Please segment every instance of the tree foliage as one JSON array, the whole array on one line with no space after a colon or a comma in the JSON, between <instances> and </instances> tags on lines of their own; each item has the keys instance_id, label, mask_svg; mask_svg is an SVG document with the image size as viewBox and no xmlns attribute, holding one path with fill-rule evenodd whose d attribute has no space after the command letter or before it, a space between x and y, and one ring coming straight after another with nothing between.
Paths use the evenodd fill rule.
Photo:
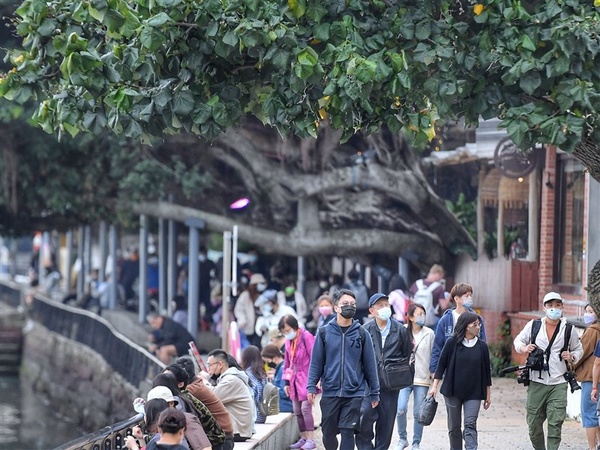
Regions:
<instances>
[{"instance_id":1,"label":"tree foliage","mask_svg":"<svg viewBox=\"0 0 600 450\"><path fill-rule=\"evenodd\" d=\"M600 142L597 119L600 115L600 8L591 0L551 0L543 3L513 0L485 0L477 5L466 1L314 0L265 1L251 0L154 0L50 0L26 0L17 12L16 26L24 47L9 53L13 68L0 83L0 96L19 102L34 98L39 104L34 118L45 130L76 133L82 130L100 131L108 127L120 135L152 141L185 131L214 138L249 114L278 129L282 135L315 136L323 119L344 132L343 140L360 130L370 134L385 124L393 131L404 130L419 144L428 141L436 118L464 117L469 125L480 119L499 116L513 140L524 148L537 142L556 144L579 157L599 180L600 162L596 142Z\"/></svg>"}]
</instances>

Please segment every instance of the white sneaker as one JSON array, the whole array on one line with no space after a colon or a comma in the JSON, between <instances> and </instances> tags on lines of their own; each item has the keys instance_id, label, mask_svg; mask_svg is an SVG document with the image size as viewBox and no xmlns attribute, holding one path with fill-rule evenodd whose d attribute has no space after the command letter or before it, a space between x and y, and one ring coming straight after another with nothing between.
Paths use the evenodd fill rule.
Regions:
<instances>
[{"instance_id":1,"label":"white sneaker","mask_svg":"<svg viewBox=\"0 0 600 450\"><path fill-rule=\"evenodd\" d=\"M421 449L419 444L413 444L412 449L413 450L419 450Z\"/></svg>"},{"instance_id":2,"label":"white sneaker","mask_svg":"<svg viewBox=\"0 0 600 450\"><path fill-rule=\"evenodd\" d=\"M403 439L400 439L397 446L397 450L402 450L408 447L408 441Z\"/></svg>"}]
</instances>

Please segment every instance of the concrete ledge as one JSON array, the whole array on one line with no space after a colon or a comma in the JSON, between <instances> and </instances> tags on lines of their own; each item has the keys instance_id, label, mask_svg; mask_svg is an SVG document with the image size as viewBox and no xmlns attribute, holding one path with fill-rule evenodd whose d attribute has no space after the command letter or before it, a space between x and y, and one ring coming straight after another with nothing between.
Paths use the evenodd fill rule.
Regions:
<instances>
[{"instance_id":1,"label":"concrete ledge","mask_svg":"<svg viewBox=\"0 0 600 450\"><path fill-rule=\"evenodd\" d=\"M296 418L290 413L281 413L274 416L268 416L265 424L255 424L256 432L251 439L244 442L235 442L235 450L280 450L285 449L298 440L300 436Z\"/></svg>"}]
</instances>

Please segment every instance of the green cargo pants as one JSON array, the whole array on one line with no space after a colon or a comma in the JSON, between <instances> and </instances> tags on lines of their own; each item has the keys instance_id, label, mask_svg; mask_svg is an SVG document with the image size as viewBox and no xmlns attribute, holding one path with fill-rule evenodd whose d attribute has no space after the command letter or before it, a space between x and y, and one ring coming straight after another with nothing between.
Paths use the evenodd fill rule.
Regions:
<instances>
[{"instance_id":1,"label":"green cargo pants","mask_svg":"<svg viewBox=\"0 0 600 450\"><path fill-rule=\"evenodd\" d=\"M531 381L527 391L526 412L530 440L535 450L558 450L561 440L561 428L566 417L567 397L567 382L556 385L547 385ZM545 445L544 438L543 423L547 418L548 424L548 429L547 446Z\"/></svg>"}]
</instances>

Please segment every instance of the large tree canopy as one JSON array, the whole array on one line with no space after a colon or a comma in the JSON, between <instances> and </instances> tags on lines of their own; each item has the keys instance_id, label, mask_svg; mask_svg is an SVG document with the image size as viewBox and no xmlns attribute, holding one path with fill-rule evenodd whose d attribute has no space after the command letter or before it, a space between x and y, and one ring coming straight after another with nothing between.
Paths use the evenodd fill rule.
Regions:
<instances>
[{"instance_id":1,"label":"large tree canopy","mask_svg":"<svg viewBox=\"0 0 600 450\"><path fill-rule=\"evenodd\" d=\"M0 96L20 102L33 99L40 103L34 118L48 131L99 131L107 127L119 134L150 140L186 131L213 139L250 113L285 134L292 132L301 137L316 136L319 124L326 119L334 129L342 129L344 139L359 131L373 132L385 123L392 131L404 130L420 142L427 141L436 118L464 117L469 125L480 119L498 116L515 142L524 147L538 142L555 144L579 158L600 181L600 126L600 6L597 0L552 0L545 2L486 0L476 4L467 1L319 0L264 1L260 0L152 0L26 0L18 10L17 31L24 37L22 49L10 52L13 68L0 83Z\"/></svg>"}]
</instances>

